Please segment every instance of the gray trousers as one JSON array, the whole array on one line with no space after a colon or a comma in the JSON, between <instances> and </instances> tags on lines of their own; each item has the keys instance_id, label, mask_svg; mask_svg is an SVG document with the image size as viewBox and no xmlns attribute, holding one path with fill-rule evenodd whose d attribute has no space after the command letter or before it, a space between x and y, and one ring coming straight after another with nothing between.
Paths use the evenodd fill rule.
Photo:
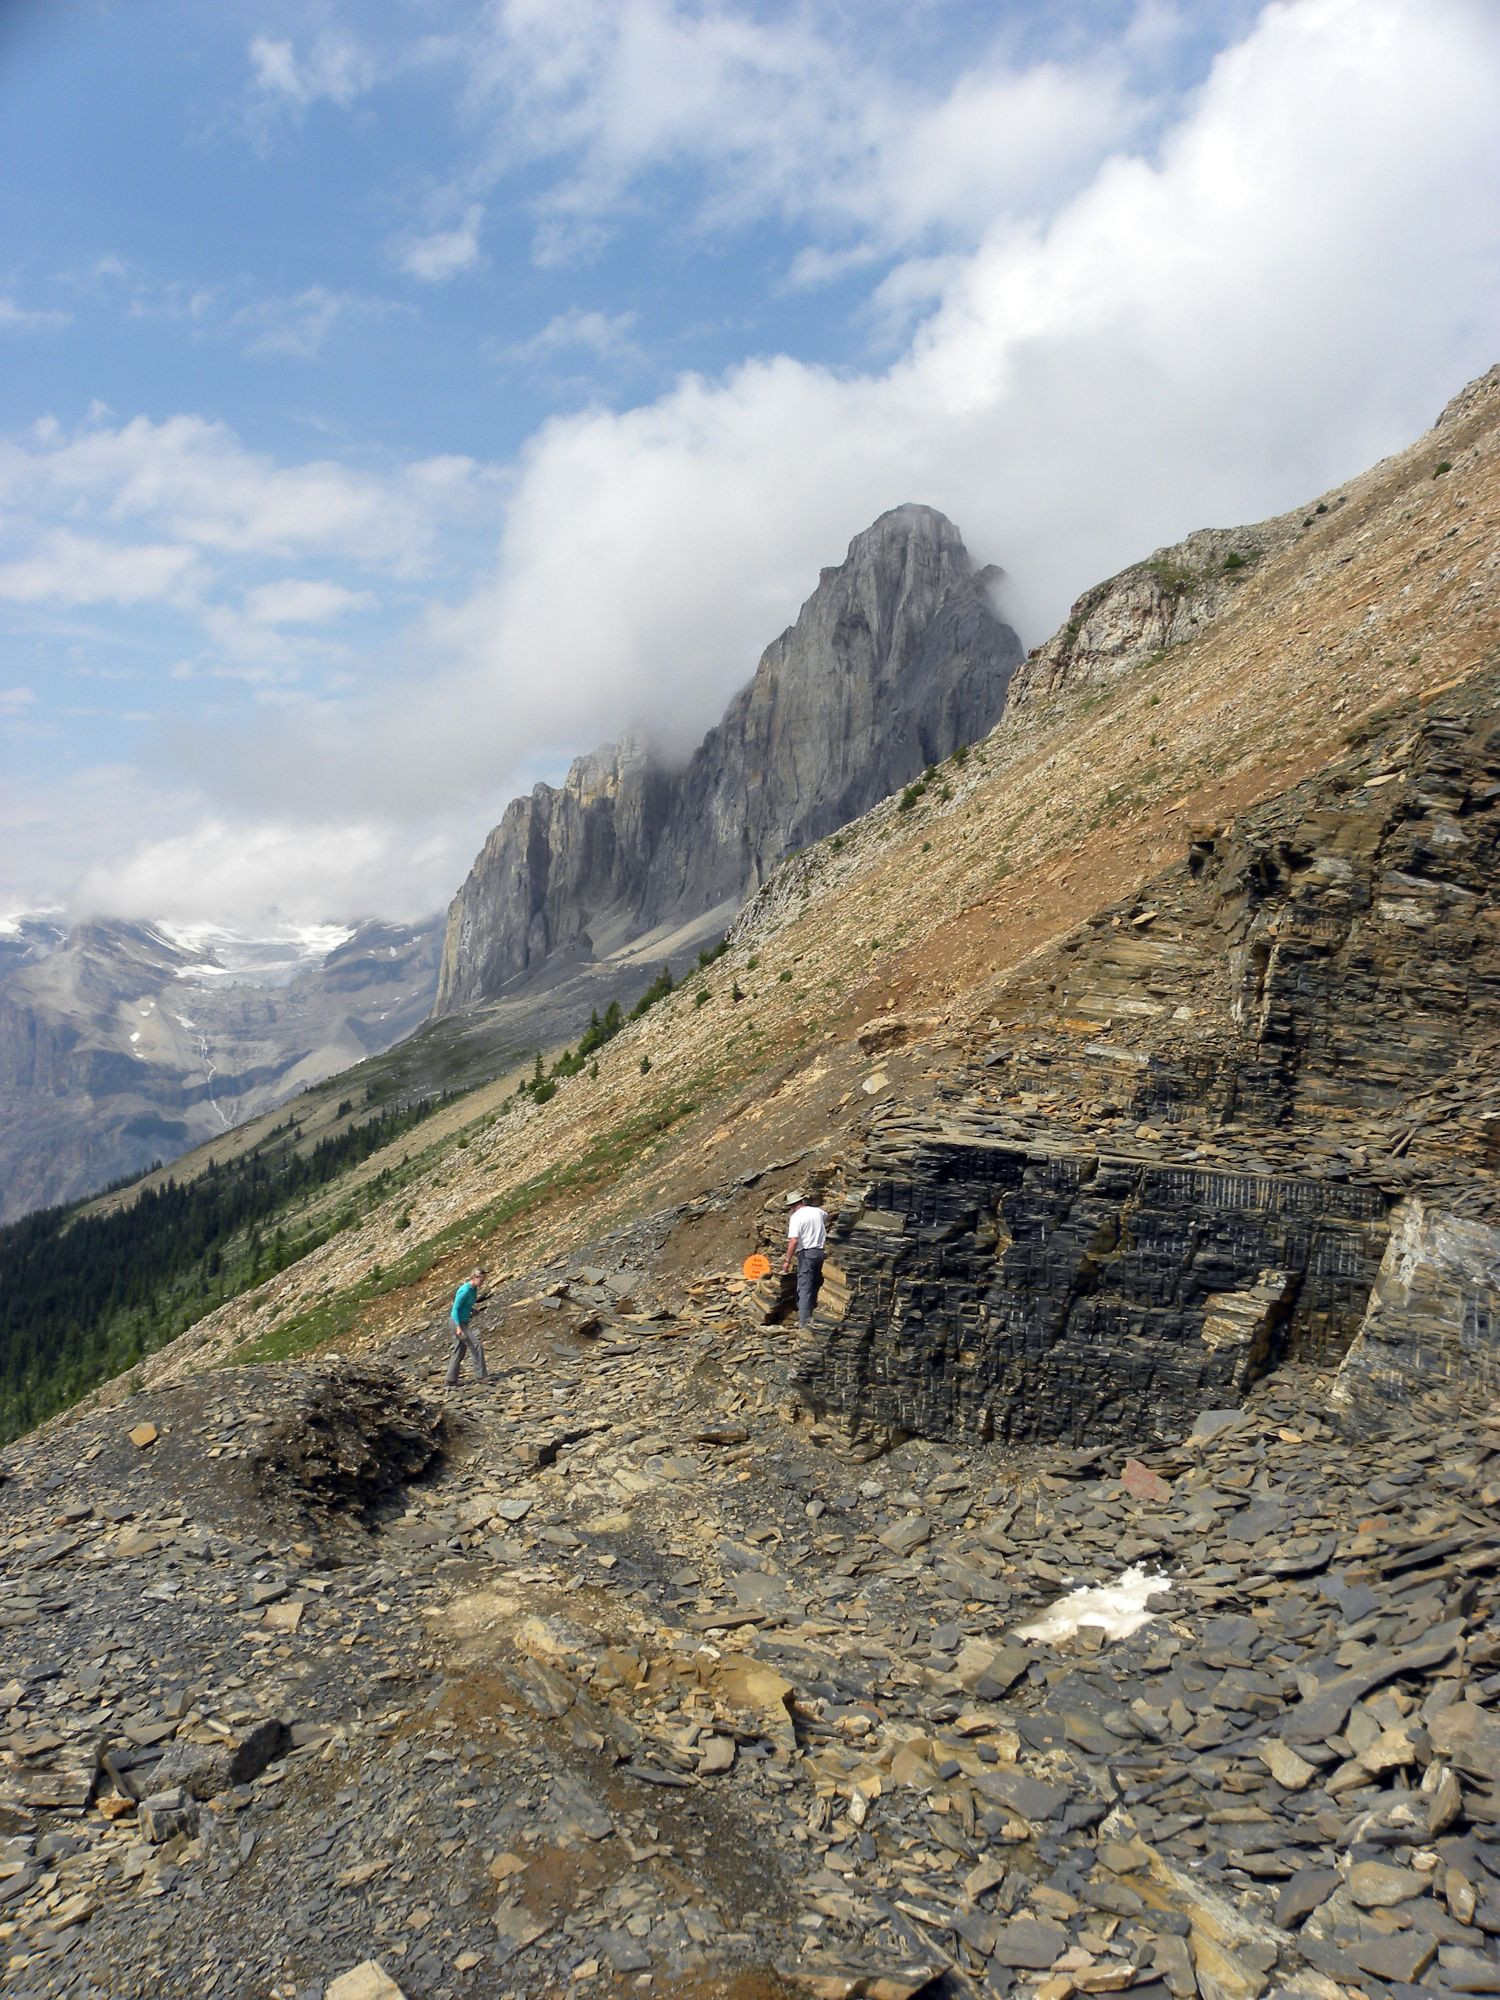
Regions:
<instances>
[{"instance_id":1,"label":"gray trousers","mask_svg":"<svg viewBox=\"0 0 1500 2000\"><path fill-rule=\"evenodd\" d=\"M467 1349L478 1378L482 1380L487 1378L487 1370L481 1338L475 1324L461 1325L450 1317L450 1330L454 1342L446 1379L447 1386L455 1385L459 1378L461 1361Z\"/></svg>"},{"instance_id":2,"label":"gray trousers","mask_svg":"<svg viewBox=\"0 0 1500 2000\"><path fill-rule=\"evenodd\" d=\"M805 1327L810 1324L821 1284L825 1251L821 1250L799 1249L796 1254L797 1295L799 1323Z\"/></svg>"}]
</instances>

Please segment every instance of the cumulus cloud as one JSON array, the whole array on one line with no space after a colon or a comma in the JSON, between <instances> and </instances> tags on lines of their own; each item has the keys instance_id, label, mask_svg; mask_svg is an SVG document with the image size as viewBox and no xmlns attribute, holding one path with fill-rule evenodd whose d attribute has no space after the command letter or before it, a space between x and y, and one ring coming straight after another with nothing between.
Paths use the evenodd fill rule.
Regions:
<instances>
[{"instance_id":1,"label":"cumulus cloud","mask_svg":"<svg viewBox=\"0 0 1500 2000\"><path fill-rule=\"evenodd\" d=\"M196 551L180 545L109 542L63 530L48 535L26 557L0 565L0 599L23 604L53 603L66 606L101 604L132 606L160 600L182 600L199 568Z\"/></svg>"},{"instance_id":2,"label":"cumulus cloud","mask_svg":"<svg viewBox=\"0 0 1500 2000\"><path fill-rule=\"evenodd\" d=\"M377 817L315 827L295 818L231 819L205 811L187 830L144 842L122 862L86 865L73 894L74 906L107 914L138 915L144 911L166 920L201 921L207 911L222 922L261 923L273 912L300 921L303 911L334 911L353 918L375 914L415 918L432 912L431 875L441 863L445 829L406 843L394 842L389 824ZM212 886L212 902L205 903L204 882Z\"/></svg>"},{"instance_id":3,"label":"cumulus cloud","mask_svg":"<svg viewBox=\"0 0 1500 2000\"><path fill-rule=\"evenodd\" d=\"M621 7L608 0L500 0L465 46L470 101L491 114L489 165L497 175L527 160L560 162L557 177L539 204L538 255L544 261L586 253L601 241L620 206L664 170L686 169L700 184L702 225L718 228L770 212L855 235L886 248L908 248L930 237L970 241L999 212L1016 212L1079 175L1142 127L1151 98L1135 79L1129 47L1099 37L1100 54L1071 62L1019 58L980 21L967 27L957 74L921 60L921 27L904 11L897 25L899 62L871 16L857 46L835 11L801 8L788 17L654 0Z\"/></svg>"},{"instance_id":4,"label":"cumulus cloud","mask_svg":"<svg viewBox=\"0 0 1500 2000\"><path fill-rule=\"evenodd\" d=\"M1500 83L1500 24L1487 9L1453 0L1417 7L1400 0L1308 0L1267 10L1150 153L1116 155L1045 223L998 222L972 256L947 260L907 345L883 372L838 374L780 357L748 363L713 381L691 377L645 408L559 418L537 434L522 461L494 577L468 601L434 617L425 636L434 652L469 663L465 700L511 742L557 744L643 720L686 741L703 728L826 562L879 510L909 497L933 502L960 522L975 552L1012 572L1010 608L1028 641L1043 637L1088 582L1204 522L1229 523L1288 506L1414 435L1458 382L1483 367L1500 297L1500 236L1491 207L1453 200L1454 189L1494 185L1500 173L1500 131L1490 112ZM566 670L533 677L538 660Z\"/></svg>"},{"instance_id":5,"label":"cumulus cloud","mask_svg":"<svg viewBox=\"0 0 1500 2000\"><path fill-rule=\"evenodd\" d=\"M474 266L480 259L480 231L483 220L483 207L476 203L468 206L459 222L451 227L405 237L396 246L395 253L398 264L406 273L428 283L441 283Z\"/></svg>"},{"instance_id":6,"label":"cumulus cloud","mask_svg":"<svg viewBox=\"0 0 1500 2000\"><path fill-rule=\"evenodd\" d=\"M125 763L91 764L69 772L66 787L67 811L59 815L56 772L21 772L0 785L0 910L25 911L45 907L66 908L76 917L105 906L73 894L88 872L104 856L124 857L132 845L163 836L174 820L180 825L194 804L188 788L148 779ZM110 904L111 911L137 916L151 912L149 901L131 908ZM46 873L37 869L41 857L46 857Z\"/></svg>"},{"instance_id":7,"label":"cumulus cloud","mask_svg":"<svg viewBox=\"0 0 1500 2000\"><path fill-rule=\"evenodd\" d=\"M21 437L0 440L0 506L73 516L90 510L103 521L146 523L204 551L225 555L337 557L407 575L421 573L431 562L443 509L460 514L485 477L475 461L448 457L389 472L358 470L328 459L287 465L245 447L227 425L191 414L156 421L140 416L118 425L100 421L70 432L48 419Z\"/></svg>"}]
</instances>

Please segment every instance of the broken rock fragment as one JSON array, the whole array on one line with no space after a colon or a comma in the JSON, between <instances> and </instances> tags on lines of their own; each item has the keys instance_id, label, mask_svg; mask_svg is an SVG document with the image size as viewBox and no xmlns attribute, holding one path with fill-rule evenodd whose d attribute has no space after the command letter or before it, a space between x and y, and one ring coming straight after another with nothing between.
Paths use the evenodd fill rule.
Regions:
<instances>
[{"instance_id":1,"label":"broken rock fragment","mask_svg":"<svg viewBox=\"0 0 1500 2000\"><path fill-rule=\"evenodd\" d=\"M403 1991L377 1961L368 1960L333 1979L326 1989L325 2000L407 2000Z\"/></svg>"}]
</instances>

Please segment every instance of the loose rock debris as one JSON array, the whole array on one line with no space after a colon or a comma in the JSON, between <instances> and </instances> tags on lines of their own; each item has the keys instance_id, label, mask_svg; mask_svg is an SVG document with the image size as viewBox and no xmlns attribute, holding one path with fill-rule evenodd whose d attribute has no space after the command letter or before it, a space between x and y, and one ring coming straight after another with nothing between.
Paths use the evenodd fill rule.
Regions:
<instances>
[{"instance_id":1,"label":"loose rock debris","mask_svg":"<svg viewBox=\"0 0 1500 2000\"><path fill-rule=\"evenodd\" d=\"M1327 2000L1495 1991L1500 1915L1500 1644L1492 1624L1500 1577L1500 1424L1480 1416L1412 1417L1374 1449L1348 1446L1325 1419L1327 1377L1289 1369L1173 1446L1005 1454L911 1442L867 1463L795 1409L790 1335L762 1325L741 1280L725 1276L663 1301L636 1267L578 1281L554 1272L560 1315L512 1314L523 1335L489 1334L501 1374L437 1407L435 1336L425 1330L369 1368L225 1372L141 1401L161 1440L143 1453L109 1411L50 1428L14 1448L0 1499L0 1964L15 1995L323 1997L376 1972L409 2000L546 1995L1067 1995L1123 1991L1152 2000L1302 1994ZM1114 1640L1087 1618L1053 1643L1024 1633L1072 1584L1117 1588L1123 1565L1149 1582L1150 1621ZM410 1481L376 1492L365 1478L375 1408L428 1444L391 1452ZM586 1305L601 1331L574 1336L567 1317Z\"/></svg>"},{"instance_id":2,"label":"loose rock debris","mask_svg":"<svg viewBox=\"0 0 1500 2000\"><path fill-rule=\"evenodd\" d=\"M441 1456L447 1423L442 1411L410 1393L409 1385L393 1372L337 1366L316 1371L284 1416L268 1431L253 1457L256 1476L267 1495L284 1494L312 1515L345 1514L362 1517L403 1486L430 1470Z\"/></svg>"}]
</instances>

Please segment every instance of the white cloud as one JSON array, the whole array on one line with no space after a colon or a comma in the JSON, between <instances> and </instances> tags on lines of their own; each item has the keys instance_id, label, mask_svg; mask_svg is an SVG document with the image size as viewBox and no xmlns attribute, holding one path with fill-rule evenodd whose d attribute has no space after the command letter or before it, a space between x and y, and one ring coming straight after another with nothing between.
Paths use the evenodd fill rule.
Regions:
<instances>
[{"instance_id":1,"label":"white cloud","mask_svg":"<svg viewBox=\"0 0 1500 2000\"><path fill-rule=\"evenodd\" d=\"M167 320L183 323L196 332L211 332L221 323L225 288L219 284L206 285L187 280L150 281L139 276L130 277L118 260L109 260L112 267L100 274L99 289L109 289L123 282L130 285L130 294L125 304L126 317L132 321Z\"/></svg>"},{"instance_id":2,"label":"white cloud","mask_svg":"<svg viewBox=\"0 0 1500 2000\"><path fill-rule=\"evenodd\" d=\"M633 310L610 314L597 310L572 307L557 315L529 338L497 349L498 359L526 364L552 362L565 355L592 357L597 362L639 361L642 352L631 337L639 317Z\"/></svg>"},{"instance_id":3,"label":"white cloud","mask_svg":"<svg viewBox=\"0 0 1500 2000\"><path fill-rule=\"evenodd\" d=\"M32 910L51 903L79 917L95 906L72 893L88 869L106 855L124 859L136 844L161 836L174 821L182 824L194 801L182 787L146 778L126 764L116 763L69 770L65 789L66 811L58 813L59 787L55 770L10 775L0 789L0 909ZM126 914L139 915L151 906L138 905Z\"/></svg>"},{"instance_id":4,"label":"white cloud","mask_svg":"<svg viewBox=\"0 0 1500 2000\"><path fill-rule=\"evenodd\" d=\"M430 837L404 838L378 817L314 827L296 818L230 819L201 809L188 830L148 840L125 858L86 866L71 891L70 906L109 914L140 915L193 922L209 912L217 921L255 926L274 912L303 921L378 913L413 919L432 912L430 883L439 844Z\"/></svg>"},{"instance_id":5,"label":"white cloud","mask_svg":"<svg viewBox=\"0 0 1500 2000\"><path fill-rule=\"evenodd\" d=\"M253 355L307 359L316 355L337 323L351 314L362 316L387 310L379 303L314 285L288 296L260 300L236 310L231 324L248 334L247 351Z\"/></svg>"},{"instance_id":6,"label":"white cloud","mask_svg":"<svg viewBox=\"0 0 1500 2000\"><path fill-rule=\"evenodd\" d=\"M60 529L48 535L27 556L0 565L0 599L27 604L53 603L62 605L109 604L132 606L164 600L183 601L199 569L196 551L177 544L131 544L106 541Z\"/></svg>"},{"instance_id":7,"label":"white cloud","mask_svg":"<svg viewBox=\"0 0 1500 2000\"><path fill-rule=\"evenodd\" d=\"M1462 379L1484 367L1500 301L1500 228L1492 205L1454 200L1454 191L1500 183L1500 19L1462 0L1307 0L1268 8L1245 43L1227 53L1152 155L1113 157L1047 226L1000 222L972 255L923 272L925 318L884 373L840 375L782 358L744 364L716 383L691 376L647 408L560 418L537 433L522 462L494 578L469 601L432 618L425 651L470 663L444 703L482 721L452 753L478 775L496 742L518 753L673 717L679 746L703 729L825 563L879 510L907 498L930 500L958 520L978 558L1000 560L1014 576L1010 610L1030 642L1043 636L1087 583L1204 522L1230 523L1294 504L1416 434ZM398 737L404 754L436 759L440 750L408 714Z\"/></svg>"},{"instance_id":8,"label":"white cloud","mask_svg":"<svg viewBox=\"0 0 1500 2000\"><path fill-rule=\"evenodd\" d=\"M32 706L36 700L35 691L30 687L18 685L0 689L0 715L8 713L14 714Z\"/></svg>"},{"instance_id":9,"label":"white cloud","mask_svg":"<svg viewBox=\"0 0 1500 2000\"><path fill-rule=\"evenodd\" d=\"M489 169L497 178L525 162L556 162L559 175L540 203L539 255L544 262L596 248L622 205L636 202L657 171L685 168L698 180L703 225L716 229L770 213L892 250L936 239L972 242L998 214L1024 212L1080 177L1139 129L1151 109L1149 94L1131 80L1139 47L1094 37L1101 53L1084 61L1018 60L982 21L964 36L964 65L957 77L924 76L913 23L900 23L900 51L914 58L904 70L875 30L861 39L835 11L826 29L814 7L779 18L673 1L500 0L464 49L470 101L491 115Z\"/></svg>"},{"instance_id":10,"label":"white cloud","mask_svg":"<svg viewBox=\"0 0 1500 2000\"><path fill-rule=\"evenodd\" d=\"M277 102L301 112L322 99L346 107L374 85L378 70L370 53L352 38L326 33L318 35L304 53L299 54L292 41L259 36L252 40L248 50L253 91L264 101Z\"/></svg>"},{"instance_id":11,"label":"white cloud","mask_svg":"<svg viewBox=\"0 0 1500 2000\"><path fill-rule=\"evenodd\" d=\"M112 254L65 276L75 291L117 301L131 322L171 322L196 341L215 340L234 343L251 356L305 360L319 355L327 339L339 324L388 316L408 309L391 301L316 284L288 293L267 292L245 277L207 282L188 279L162 279Z\"/></svg>"},{"instance_id":12,"label":"white cloud","mask_svg":"<svg viewBox=\"0 0 1500 2000\"><path fill-rule=\"evenodd\" d=\"M0 330L13 331L33 331L54 330L71 324L72 314L62 310L23 308L9 295L0 295Z\"/></svg>"},{"instance_id":13,"label":"white cloud","mask_svg":"<svg viewBox=\"0 0 1500 2000\"><path fill-rule=\"evenodd\" d=\"M338 584L313 579L282 579L251 589L244 601L245 615L252 624L264 626L323 623L352 611L369 607L376 601L369 593L353 591Z\"/></svg>"},{"instance_id":14,"label":"white cloud","mask_svg":"<svg viewBox=\"0 0 1500 2000\"><path fill-rule=\"evenodd\" d=\"M20 438L0 439L0 507L75 517L87 511L101 524L141 523L218 556L338 557L366 568L416 575L431 563L439 523L459 520L481 495L486 478L475 462L454 457L392 472L365 471L323 459L288 465L247 449L225 425L185 413L156 422L140 416L118 425L93 424L71 433L47 419Z\"/></svg>"},{"instance_id":15,"label":"white cloud","mask_svg":"<svg viewBox=\"0 0 1500 2000\"><path fill-rule=\"evenodd\" d=\"M670 724L680 746L703 730L846 540L890 504L925 499L956 519L977 559L1001 561L1014 577L1009 609L1029 642L1051 630L1078 589L1197 525L1240 521L1297 503L1411 438L1464 379L1487 366L1500 307L1500 219L1473 191L1500 184L1500 18L1480 0L1285 0L1269 7L1151 139L1056 154L1078 185L1049 205L984 195L1024 174L995 100L955 90L952 130L905 195L888 178L900 141L884 126L874 155L856 133L819 188L797 191L776 161L743 151L745 122L784 58L789 158L808 162L787 28L778 58L744 16L538 3L496 10L537 58L514 145L540 148L548 120L572 121L574 215L604 213L660 161L746 165L758 202L846 217L851 235L875 240L884 224L854 183L866 157L914 254L883 286L877 304L898 347L884 365L837 371L774 355L679 383L647 406L563 416L536 432L506 479L503 536L484 584L429 613L410 634L400 689L384 679L337 705L302 700L292 677L312 656L267 655L317 638L219 609L225 645L295 706L257 735L206 725L173 751L213 789L219 830L149 811L141 850L90 883L113 907L235 913L276 900L293 913L324 916L384 902L433 907L449 894L517 782L631 723ZM0 508L34 503L207 552L303 565L333 558L414 577L431 558L436 522L467 518L501 489L463 459L374 476L329 462L280 467L201 418L64 431L55 426L0 450ZM1106 132L1133 129L1134 105L1090 70L1070 100L1060 76L1044 80L1052 106L1104 104ZM964 220L951 241L921 218L946 205ZM997 57L975 64L986 89L1008 88ZM1032 101L1019 86L1003 103L1025 130ZM739 152L714 136L716 101ZM479 101L494 104L500 85L477 75Z\"/></svg>"},{"instance_id":16,"label":"white cloud","mask_svg":"<svg viewBox=\"0 0 1500 2000\"><path fill-rule=\"evenodd\" d=\"M483 207L477 203L469 205L458 225L424 234L409 235L398 243L394 252L399 266L410 275L430 284L443 282L474 266L480 258L479 237L483 219Z\"/></svg>"},{"instance_id":17,"label":"white cloud","mask_svg":"<svg viewBox=\"0 0 1500 2000\"><path fill-rule=\"evenodd\" d=\"M1140 135L1157 112L1156 71L1192 34L1175 9L1143 0L1118 31L1092 20L1082 38L1058 22L1055 38L1072 59L1021 53L1015 25L997 8L942 25L945 8L864 7L856 21L839 0L812 0L782 11L675 0L492 0L451 29L381 51L384 74L445 66L458 77L467 154L423 219L392 244L397 265L426 282L441 282L477 263L484 204L475 197L523 180L539 264L575 263L599 251L622 219L651 211L665 177L688 189L699 229L715 234L770 216L825 237L796 255L796 283L820 282L875 258L925 245L972 244L996 217L1048 208L1115 148ZM255 45L256 103L302 106L312 98L313 57L300 58L290 42L262 40ZM368 88L376 69L367 53L353 71ZM431 209L468 201L458 222ZM1225 0L1223 29L1244 0Z\"/></svg>"}]
</instances>

